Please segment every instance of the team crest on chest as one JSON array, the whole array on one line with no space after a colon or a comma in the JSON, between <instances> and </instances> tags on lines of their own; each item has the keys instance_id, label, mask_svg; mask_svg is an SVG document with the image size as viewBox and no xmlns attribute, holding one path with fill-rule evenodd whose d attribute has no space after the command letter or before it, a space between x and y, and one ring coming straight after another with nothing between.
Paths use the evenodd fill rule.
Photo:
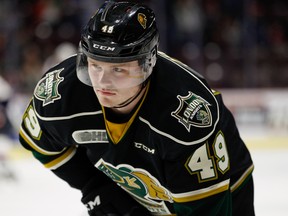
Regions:
<instances>
[{"instance_id":1,"label":"team crest on chest","mask_svg":"<svg viewBox=\"0 0 288 216\"><path fill-rule=\"evenodd\" d=\"M200 127L208 127L212 125L212 117L211 112L209 106L212 106L206 100L192 92L189 91L187 96L182 96L178 95L177 97L180 102L180 103L176 111L172 112L171 115L177 119L180 123L184 125L186 129L190 132L190 128L191 126Z\"/></svg>"},{"instance_id":2,"label":"team crest on chest","mask_svg":"<svg viewBox=\"0 0 288 216\"><path fill-rule=\"evenodd\" d=\"M63 68L58 70L57 70L47 73L46 76L41 79L38 83L35 89L34 94L36 98L42 101L43 101L43 106L45 106L51 103L54 103L55 100L61 99L61 95L58 92L58 88L59 84L65 79L62 77L60 77L60 73L65 69Z\"/></svg>"},{"instance_id":3,"label":"team crest on chest","mask_svg":"<svg viewBox=\"0 0 288 216\"><path fill-rule=\"evenodd\" d=\"M131 195L137 201L143 205L151 212L153 212L153 215L169 215L171 214L166 205L164 201L172 203L173 201L172 197L170 193L166 188L162 186L158 180L154 177L146 170L138 168L135 168L130 165L126 164L121 164L116 167L102 159L100 159L95 166L101 171L109 177Z\"/></svg>"}]
</instances>

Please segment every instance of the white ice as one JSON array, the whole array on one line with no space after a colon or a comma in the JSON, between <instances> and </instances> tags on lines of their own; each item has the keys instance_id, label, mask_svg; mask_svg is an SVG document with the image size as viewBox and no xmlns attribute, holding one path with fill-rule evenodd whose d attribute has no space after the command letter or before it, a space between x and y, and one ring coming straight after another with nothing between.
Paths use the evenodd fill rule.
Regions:
<instances>
[{"instance_id":1,"label":"white ice","mask_svg":"<svg viewBox=\"0 0 288 216\"><path fill-rule=\"evenodd\" d=\"M0 216L19 216L23 215L36 216L86 216L86 210L79 200L81 199L80 192L70 188L66 183L54 176L51 172L44 168L39 162L32 158L32 154L24 157L16 159L9 160L8 165L11 170L15 173L15 179L4 178L0 178ZM288 181L288 148L260 148L251 148L251 153L253 157L255 166L254 176L255 192L255 207L257 216L288 216L288 189L287 185Z\"/></svg>"}]
</instances>

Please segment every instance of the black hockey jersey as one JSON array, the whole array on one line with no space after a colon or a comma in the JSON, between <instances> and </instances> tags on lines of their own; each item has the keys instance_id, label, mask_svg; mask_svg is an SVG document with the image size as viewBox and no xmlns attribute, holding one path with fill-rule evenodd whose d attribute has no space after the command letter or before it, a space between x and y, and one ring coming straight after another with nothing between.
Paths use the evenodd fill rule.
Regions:
<instances>
[{"instance_id":1,"label":"black hockey jersey","mask_svg":"<svg viewBox=\"0 0 288 216\"><path fill-rule=\"evenodd\" d=\"M71 57L48 71L37 84L33 97L24 115L20 131L20 141L24 147L32 151L33 155L57 175L66 181L73 187L81 189L92 175L106 175L155 215L166 215L183 212L185 208L193 213L193 209L203 208L203 215L230 215L231 209L231 194L241 186L251 174L253 165L249 152L240 137L232 115L225 106L219 92L211 90L203 78L189 67L159 52L157 62L150 79L146 92L138 106L126 121L117 122L108 118L109 113L99 103L92 87L86 86L78 80L76 73L76 57ZM209 208L204 206L209 199Z\"/></svg>"}]
</instances>

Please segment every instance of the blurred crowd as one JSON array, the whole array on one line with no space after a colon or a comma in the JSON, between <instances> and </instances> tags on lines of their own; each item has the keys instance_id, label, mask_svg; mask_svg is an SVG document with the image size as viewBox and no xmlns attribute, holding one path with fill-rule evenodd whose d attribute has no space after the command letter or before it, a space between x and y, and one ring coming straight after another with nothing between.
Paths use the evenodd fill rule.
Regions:
<instances>
[{"instance_id":1,"label":"blurred crowd","mask_svg":"<svg viewBox=\"0 0 288 216\"><path fill-rule=\"evenodd\" d=\"M155 11L161 40L159 49L182 61L204 75L213 87L218 88L282 88L288 86L288 2L284 0L236 0L232 1L226 0L164 0L146 1L141 1L151 6ZM20 96L29 97L37 81L47 69L63 59L77 52L81 29L95 10L105 0L27 0L23 1L17 0L0 0L0 75L2 83L4 83L9 95L4 90L4 84L0 83L0 132L7 129L7 105L10 100L10 112L22 115L21 106L13 106L13 101L17 100L16 104L27 102ZM11 118L10 125L18 125L18 117Z\"/></svg>"},{"instance_id":2,"label":"blurred crowd","mask_svg":"<svg viewBox=\"0 0 288 216\"><path fill-rule=\"evenodd\" d=\"M167 28L168 53L171 53L179 58L205 75L212 85L217 87L234 88L281 87L288 87L288 2L285 0L232 0L169 0L167 12L167 20L169 24Z\"/></svg>"}]
</instances>

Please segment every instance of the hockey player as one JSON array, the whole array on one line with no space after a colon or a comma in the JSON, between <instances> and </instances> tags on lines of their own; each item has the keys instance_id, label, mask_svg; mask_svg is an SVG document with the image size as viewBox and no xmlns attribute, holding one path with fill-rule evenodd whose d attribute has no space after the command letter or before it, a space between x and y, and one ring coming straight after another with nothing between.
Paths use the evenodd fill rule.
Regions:
<instances>
[{"instance_id":1,"label":"hockey player","mask_svg":"<svg viewBox=\"0 0 288 216\"><path fill-rule=\"evenodd\" d=\"M153 11L145 6L133 3L108 1L102 5L83 30L78 55L69 58L49 70L37 84L30 104L24 114L20 132L20 141L25 148L31 151L36 158L72 187L79 189L83 195L82 201L87 208L90 215L155 215L248 216L254 215L252 170L253 164L249 153L239 134L232 116L223 103L220 92L211 89L202 76L182 63L158 51L159 36Z\"/></svg>"}]
</instances>

